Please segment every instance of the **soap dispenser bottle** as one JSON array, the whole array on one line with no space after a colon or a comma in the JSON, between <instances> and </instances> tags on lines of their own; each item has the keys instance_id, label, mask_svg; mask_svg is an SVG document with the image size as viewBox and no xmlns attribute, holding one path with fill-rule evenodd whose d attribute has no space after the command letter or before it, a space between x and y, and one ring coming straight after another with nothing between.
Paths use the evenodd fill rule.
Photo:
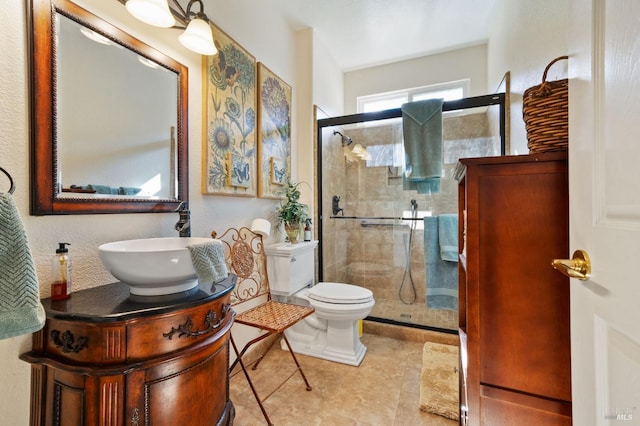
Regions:
<instances>
[{"instance_id":1,"label":"soap dispenser bottle","mask_svg":"<svg viewBox=\"0 0 640 426\"><path fill-rule=\"evenodd\" d=\"M53 280L51 286L51 300L62 300L70 297L71 289L71 259L69 255L68 249L66 246L70 243L58 243L60 247L56 249L56 253L52 261L52 274Z\"/></svg>"}]
</instances>

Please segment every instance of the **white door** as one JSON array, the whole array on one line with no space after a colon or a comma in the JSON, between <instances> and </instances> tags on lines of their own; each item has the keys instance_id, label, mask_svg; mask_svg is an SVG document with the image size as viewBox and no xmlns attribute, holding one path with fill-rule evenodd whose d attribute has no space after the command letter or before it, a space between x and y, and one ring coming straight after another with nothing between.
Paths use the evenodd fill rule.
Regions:
<instances>
[{"instance_id":1,"label":"white door","mask_svg":"<svg viewBox=\"0 0 640 426\"><path fill-rule=\"evenodd\" d=\"M574 425L640 425L640 273L636 268L640 268L640 0L570 0L569 53L570 94L569 113L570 133L569 152L570 186L570 250L583 249L591 256L592 276L588 281L571 280L571 328L573 411Z\"/></svg>"}]
</instances>

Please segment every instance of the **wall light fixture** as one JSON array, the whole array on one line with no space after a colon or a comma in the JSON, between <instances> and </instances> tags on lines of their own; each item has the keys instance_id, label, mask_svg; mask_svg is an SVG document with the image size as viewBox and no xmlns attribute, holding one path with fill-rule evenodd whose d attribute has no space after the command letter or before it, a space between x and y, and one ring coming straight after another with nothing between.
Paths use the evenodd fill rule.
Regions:
<instances>
[{"instance_id":1,"label":"wall light fixture","mask_svg":"<svg viewBox=\"0 0 640 426\"><path fill-rule=\"evenodd\" d=\"M125 7L134 17L148 24L159 27L184 29L184 31L178 38L181 44L186 48L202 55L213 55L217 53L209 23L209 19L204 12L204 7L201 0L190 0L184 9L177 0L126 0ZM192 11L192 6L199 4L199 12ZM185 27L179 24L187 25Z\"/></svg>"}]
</instances>

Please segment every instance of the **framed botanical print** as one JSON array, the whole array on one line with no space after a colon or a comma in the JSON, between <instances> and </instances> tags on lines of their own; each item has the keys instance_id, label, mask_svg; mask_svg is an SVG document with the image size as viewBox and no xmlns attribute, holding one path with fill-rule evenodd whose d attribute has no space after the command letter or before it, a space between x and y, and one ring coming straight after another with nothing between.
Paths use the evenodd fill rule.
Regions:
<instances>
[{"instance_id":1,"label":"framed botanical print","mask_svg":"<svg viewBox=\"0 0 640 426\"><path fill-rule=\"evenodd\" d=\"M255 197L258 183L257 175L256 124L256 59L213 23L211 23L213 38L218 51L216 55L203 57L203 85L205 117L202 168L202 193L209 194Z\"/></svg>"},{"instance_id":2,"label":"framed botanical print","mask_svg":"<svg viewBox=\"0 0 640 426\"><path fill-rule=\"evenodd\" d=\"M281 79L262 63L258 63L258 193L258 197L280 199L284 198L285 186L286 182L290 180L291 172L291 112L292 92L291 87Z\"/></svg>"}]
</instances>

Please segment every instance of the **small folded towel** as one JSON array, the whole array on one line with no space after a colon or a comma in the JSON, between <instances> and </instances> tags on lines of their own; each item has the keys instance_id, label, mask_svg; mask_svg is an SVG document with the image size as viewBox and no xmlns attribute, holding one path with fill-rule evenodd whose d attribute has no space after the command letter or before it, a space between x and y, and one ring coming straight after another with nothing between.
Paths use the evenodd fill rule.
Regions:
<instances>
[{"instance_id":1,"label":"small folded towel","mask_svg":"<svg viewBox=\"0 0 640 426\"><path fill-rule=\"evenodd\" d=\"M118 191L119 195L137 195L141 190L141 188L135 187L119 187Z\"/></svg>"},{"instance_id":2,"label":"small folded towel","mask_svg":"<svg viewBox=\"0 0 640 426\"><path fill-rule=\"evenodd\" d=\"M103 185L89 184L87 189L94 190L95 190L97 194L118 194L118 188L111 188L113 187L107 185Z\"/></svg>"},{"instance_id":3,"label":"small folded towel","mask_svg":"<svg viewBox=\"0 0 640 426\"><path fill-rule=\"evenodd\" d=\"M13 199L9 194L0 193L0 271L3 271L0 275L0 339L3 339L34 332L40 330L44 325L46 317L44 309L40 301L38 282L31 250L28 245L26 234Z\"/></svg>"},{"instance_id":4,"label":"small folded towel","mask_svg":"<svg viewBox=\"0 0 640 426\"><path fill-rule=\"evenodd\" d=\"M458 260L458 214L444 214L439 216L438 225L440 253L442 260L446 261L457 262Z\"/></svg>"},{"instance_id":5,"label":"small folded towel","mask_svg":"<svg viewBox=\"0 0 640 426\"><path fill-rule=\"evenodd\" d=\"M225 260L222 242L218 240L210 240L212 241L202 243L189 245L188 247L193 265L200 281L206 283L211 283L216 282L227 277L228 273L227 265Z\"/></svg>"},{"instance_id":6,"label":"small folded towel","mask_svg":"<svg viewBox=\"0 0 640 426\"><path fill-rule=\"evenodd\" d=\"M428 100L406 103L401 106L402 113L403 133L406 160L405 177L406 183L402 186L406 189L416 189L421 193L427 194L440 192L440 179L442 172L442 99L426 99Z\"/></svg>"}]
</instances>

